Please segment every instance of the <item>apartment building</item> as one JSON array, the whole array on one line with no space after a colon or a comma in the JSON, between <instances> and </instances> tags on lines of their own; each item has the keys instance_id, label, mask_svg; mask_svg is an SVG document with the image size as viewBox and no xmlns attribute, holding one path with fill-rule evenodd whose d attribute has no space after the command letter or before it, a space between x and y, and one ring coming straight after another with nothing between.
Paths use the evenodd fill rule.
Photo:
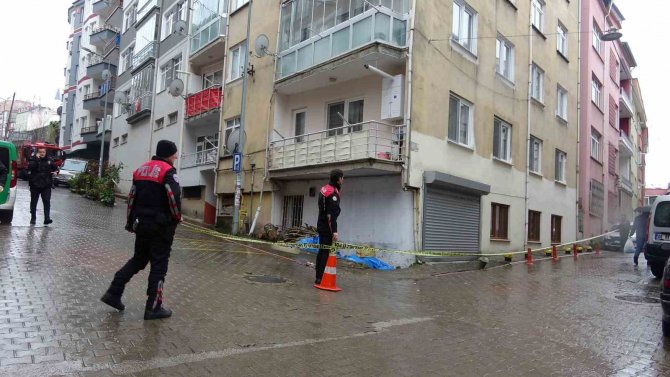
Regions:
<instances>
[{"instance_id":1,"label":"apartment building","mask_svg":"<svg viewBox=\"0 0 670 377\"><path fill-rule=\"evenodd\" d=\"M108 147L111 133L109 117L108 122L103 124L103 118L111 113L112 109L113 92L119 54L119 29L122 18L122 0L79 0L74 2L68 11L68 17L72 30L66 44L69 53L64 73L66 83L63 92L63 99L61 119L61 132L58 144L67 151L69 156L96 159L100 156L101 143L105 142L105 156L108 156ZM110 77L105 77L105 72L109 72Z\"/></svg>"}]
</instances>

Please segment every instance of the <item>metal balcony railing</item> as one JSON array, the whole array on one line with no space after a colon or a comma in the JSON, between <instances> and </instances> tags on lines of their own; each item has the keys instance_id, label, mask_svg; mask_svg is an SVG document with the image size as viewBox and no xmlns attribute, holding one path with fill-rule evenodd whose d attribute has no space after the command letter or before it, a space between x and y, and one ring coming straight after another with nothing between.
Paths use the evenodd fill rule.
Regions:
<instances>
[{"instance_id":1,"label":"metal balcony railing","mask_svg":"<svg viewBox=\"0 0 670 377\"><path fill-rule=\"evenodd\" d=\"M271 142L269 162L271 170L318 165L330 163L372 159L382 161L400 163L404 161L404 150L406 146L404 140L406 125L391 125L376 121L370 121L287 138Z\"/></svg>"},{"instance_id":2,"label":"metal balcony railing","mask_svg":"<svg viewBox=\"0 0 670 377\"><path fill-rule=\"evenodd\" d=\"M128 107L128 118L129 118L138 113L145 110L151 110L153 97L152 93L146 93L136 97L129 102Z\"/></svg>"},{"instance_id":3,"label":"metal balcony railing","mask_svg":"<svg viewBox=\"0 0 670 377\"><path fill-rule=\"evenodd\" d=\"M98 126L92 126L90 127L85 127L81 129L81 133L82 135L86 134L97 133L98 131Z\"/></svg>"},{"instance_id":4,"label":"metal balcony railing","mask_svg":"<svg viewBox=\"0 0 670 377\"><path fill-rule=\"evenodd\" d=\"M96 99L101 97L101 93L98 91L90 93L89 93L84 96L84 100L86 101L87 100Z\"/></svg>"},{"instance_id":5,"label":"metal balcony railing","mask_svg":"<svg viewBox=\"0 0 670 377\"><path fill-rule=\"evenodd\" d=\"M133 67L138 67L144 62L149 59L155 59L157 54L157 50L158 44L155 42L151 42L145 47L141 50L135 53L133 57Z\"/></svg>"},{"instance_id":6,"label":"metal balcony railing","mask_svg":"<svg viewBox=\"0 0 670 377\"><path fill-rule=\"evenodd\" d=\"M182 156L182 168L189 168L198 166L211 164L215 164L217 160L218 148L213 148L205 150L188 154Z\"/></svg>"},{"instance_id":7,"label":"metal balcony railing","mask_svg":"<svg viewBox=\"0 0 670 377\"><path fill-rule=\"evenodd\" d=\"M202 114L220 109L223 94L220 86L211 87L186 97L185 104L186 118L192 118Z\"/></svg>"},{"instance_id":8,"label":"metal balcony railing","mask_svg":"<svg viewBox=\"0 0 670 377\"><path fill-rule=\"evenodd\" d=\"M117 34L121 33L120 29L109 24L103 24L96 28L91 31L91 35L93 35L103 31L110 31Z\"/></svg>"}]
</instances>

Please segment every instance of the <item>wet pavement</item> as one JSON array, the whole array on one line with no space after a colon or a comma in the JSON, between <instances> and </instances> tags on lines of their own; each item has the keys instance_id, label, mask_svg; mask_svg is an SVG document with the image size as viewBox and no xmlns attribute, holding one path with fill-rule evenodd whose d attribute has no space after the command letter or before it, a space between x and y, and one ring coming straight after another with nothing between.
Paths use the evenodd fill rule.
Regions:
<instances>
[{"instance_id":1,"label":"wet pavement","mask_svg":"<svg viewBox=\"0 0 670 377\"><path fill-rule=\"evenodd\" d=\"M0 226L0 376L317 376L670 376L670 343L661 336L661 307L653 299L658 297L660 281L653 279L643 263L635 270L628 255L604 252L599 258L592 254L563 258L558 262L538 261L530 268L520 264L464 273L440 274L440 267L416 267L391 273L338 267L338 282L343 291L335 294L312 289L313 270L303 262L313 257L226 242L181 228L178 233L165 286L166 305L175 311L170 320L142 321L147 270L137 275L125 291L126 312L118 313L98 301L114 273L132 253L132 236L124 231L124 207L107 208L58 188L53 194L53 226L28 226L28 193L22 183L13 226Z\"/></svg>"}]
</instances>

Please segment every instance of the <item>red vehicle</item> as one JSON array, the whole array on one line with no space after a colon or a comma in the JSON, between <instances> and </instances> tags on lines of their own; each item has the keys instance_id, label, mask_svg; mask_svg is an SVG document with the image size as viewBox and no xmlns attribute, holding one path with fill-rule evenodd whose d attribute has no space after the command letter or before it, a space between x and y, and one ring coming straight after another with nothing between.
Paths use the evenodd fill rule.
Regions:
<instances>
[{"instance_id":1,"label":"red vehicle","mask_svg":"<svg viewBox=\"0 0 670 377\"><path fill-rule=\"evenodd\" d=\"M59 146L52 144L38 142L34 143L27 141L13 141L17 151L17 164L18 176L22 179L28 179L28 162L31 156L35 154L38 148L45 148L48 156L53 158L55 163L58 167L62 166L65 159L65 153Z\"/></svg>"}]
</instances>

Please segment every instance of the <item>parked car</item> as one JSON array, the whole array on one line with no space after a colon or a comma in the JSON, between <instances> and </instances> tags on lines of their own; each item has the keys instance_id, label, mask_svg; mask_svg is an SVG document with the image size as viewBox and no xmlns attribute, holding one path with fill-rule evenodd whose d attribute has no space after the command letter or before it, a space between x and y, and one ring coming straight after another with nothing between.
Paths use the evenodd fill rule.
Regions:
<instances>
[{"instance_id":1,"label":"parked car","mask_svg":"<svg viewBox=\"0 0 670 377\"><path fill-rule=\"evenodd\" d=\"M14 205L16 200L17 180L17 154L15 146L11 143L3 141L0 141L0 161L8 168L8 176L5 182L0 182L4 189L0 195L0 224L9 224L12 222L14 210Z\"/></svg>"},{"instance_id":2,"label":"parked car","mask_svg":"<svg viewBox=\"0 0 670 377\"><path fill-rule=\"evenodd\" d=\"M617 228L613 228L611 233L607 234L604 238L603 243L603 248L607 250L617 251L621 249L620 234Z\"/></svg>"},{"instance_id":3,"label":"parked car","mask_svg":"<svg viewBox=\"0 0 670 377\"><path fill-rule=\"evenodd\" d=\"M661 286L661 291L660 298L663 311L662 322L662 329L664 336L670 337L670 258L666 263L665 267L662 281Z\"/></svg>"},{"instance_id":4,"label":"parked car","mask_svg":"<svg viewBox=\"0 0 670 377\"><path fill-rule=\"evenodd\" d=\"M670 195L658 196L651 208L651 214L649 220L647 244L644 251L645 257L653 275L659 278L662 277L666 263L670 255Z\"/></svg>"},{"instance_id":5,"label":"parked car","mask_svg":"<svg viewBox=\"0 0 670 377\"><path fill-rule=\"evenodd\" d=\"M69 186L69 179L80 173L85 171L87 167L88 161L79 159L68 159L64 161L64 162L59 172L54 179L54 185L57 186L61 185L65 186Z\"/></svg>"}]
</instances>

